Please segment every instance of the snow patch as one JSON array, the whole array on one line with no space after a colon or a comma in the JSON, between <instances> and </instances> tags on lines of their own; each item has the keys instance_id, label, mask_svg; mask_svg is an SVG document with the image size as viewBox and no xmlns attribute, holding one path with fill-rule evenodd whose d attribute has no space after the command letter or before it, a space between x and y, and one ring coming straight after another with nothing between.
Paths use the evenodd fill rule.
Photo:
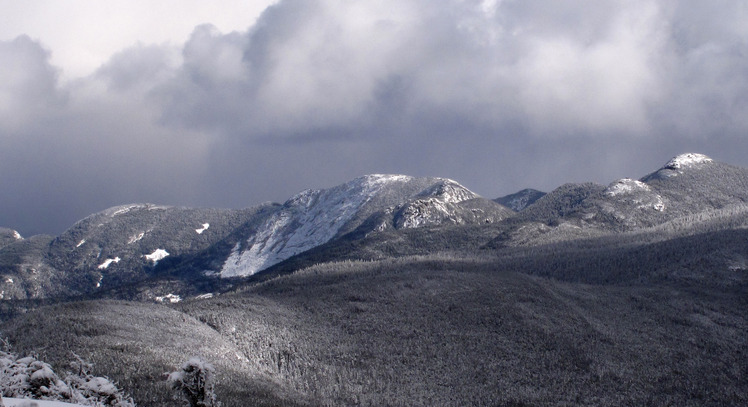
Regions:
<instances>
[{"instance_id":1,"label":"snow patch","mask_svg":"<svg viewBox=\"0 0 748 407\"><path fill-rule=\"evenodd\" d=\"M13 235L16 240L21 240L23 239L19 232L17 231L13 231Z\"/></svg>"},{"instance_id":2,"label":"snow patch","mask_svg":"<svg viewBox=\"0 0 748 407\"><path fill-rule=\"evenodd\" d=\"M116 257L112 259L106 259L103 263L98 266L98 269L107 269L111 264L112 263L118 263L122 260L121 259L120 257Z\"/></svg>"},{"instance_id":3,"label":"snow patch","mask_svg":"<svg viewBox=\"0 0 748 407\"><path fill-rule=\"evenodd\" d=\"M202 228L196 229L195 230L197 234L201 234L205 231L210 227L210 224L208 223L203 223L202 226Z\"/></svg>"},{"instance_id":4,"label":"snow patch","mask_svg":"<svg viewBox=\"0 0 748 407\"><path fill-rule=\"evenodd\" d=\"M680 169L690 167L697 164L712 162L713 160L709 157L705 155L696 153L685 153L677 156L670 160L665 166L665 168L674 169Z\"/></svg>"},{"instance_id":5,"label":"snow patch","mask_svg":"<svg viewBox=\"0 0 748 407\"><path fill-rule=\"evenodd\" d=\"M14 283L14 282L13 278L7 278L5 281L5 282L10 284Z\"/></svg>"},{"instance_id":6,"label":"snow patch","mask_svg":"<svg viewBox=\"0 0 748 407\"><path fill-rule=\"evenodd\" d=\"M162 303L164 302L175 303L182 301L182 298L178 295L176 295L171 293L164 296L159 296L155 297L155 300Z\"/></svg>"},{"instance_id":7,"label":"snow patch","mask_svg":"<svg viewBox=\"0 0 748 407\"><path fill-rule=\"evenodd\" d=\"M128 244L131 244L141 240L144 236L145 232L144 232L139 233L139 234L131 236L129 240L128 239Z\"/></svg>"},{"instance_id":8,"label":"snow patch","mask_svg":"<svg viewBox=\"0 0 748 407\"><path fill-rule=\"evenodd\" d=\"M214 296L214 294L212 293L207 293L205 294L199 295L195 297L195 298L200 300L213 298Z\"/></svg>"},{"instance_id":9,"label":"snow patch","mask_svg":"<svg viewBox=\"0 0 748 407\"><path fill-rule=\"evenodd\" d=\"M155 251L148 255L143 256L148 260L151 261L155 264L166 257L170 255L169 254L166 250L162 249L156 249Z\"/></svg>"},{"instance_id":10,"label":"snow patch","mask_svg":"<svg viewBox=\"0 0 748 407\"><path fill-rule=\"evenodd\" d=\"M86 243L86 239L82 239L76 246L76 248L78 248L82 246L82 245Z\"/></svg>"}]
</instances>

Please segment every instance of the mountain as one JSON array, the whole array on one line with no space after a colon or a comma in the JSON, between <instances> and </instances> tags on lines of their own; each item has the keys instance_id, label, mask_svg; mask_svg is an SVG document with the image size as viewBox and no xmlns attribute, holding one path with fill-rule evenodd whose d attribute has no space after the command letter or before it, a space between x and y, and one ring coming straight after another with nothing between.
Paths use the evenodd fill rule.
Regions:
<instances>
[{"instance_id":1,"label":"mountain","mask_svg":"<svg viewBox=\"0 0 748 407\"><path fill-rule=\"evenodd\" d=\"M476 201L488 202L454 181L440 178L418 178L400 175L367 175L330 189L304 191L291 198L275 213L266 220L246 241L238 242L220 270L221 277L248 276L348 233L366 234L391 228L404 229L451 224L458 224L500 221L511 214L506 208L496 205L477 205Z\"/></svg>"},{"instance_id":2,"label":"mountain","mask_svg":"<svg viewBox=\"0 0 748 407\"><path fill-rule=\"evenodd\" d=\"M170 257L207 249L218 244L243 225L249 223L254 219L263 218L272 206L266 205L244 210L195 209L161 206L148 204L134 204L111 208L83 219L57 237L37 236L17 241L0 248L0 292L7 298L38 298L83 295L143 280L159 273L159 264Z\"/></svg>"},{"instance_id":3,"label":"mountain","mask_svg":"<svg viewBox=\"0 0 748 407\"><path fill-rule=\"evenodd\" d=\"M242 210L199 209L140 204L117 206L85 218L56 238L36 237L24 240L8 229L3 233L5 245L0 248L0 296L7 299L40 298L85 295L113 291L115 296L176 301L184 295L199 295L226 285L216 280L249 276L291 257L347 234L364 235L390 229L403 229L500 221L513 214L510 209L480 197L454 181L441 178L419 178L400 175L368 175L329 189L303 191L281 205L270 203ZM140 284L125 295L121 288Z\"/></svg>"},{"instance_id":4,"label":"mountain","mask_svg":"<svg viewBox=\"0 0 748 407\"><path fill-rule=\"evenodd\" d=\"M606 186L589 183L564 185L544 196L509 221L502 235L498 236L492 246L523 244L530 245L543 242L592 237L614 232L632 232L654 227L686 217L700 214L707 217L719 210L734 208L739 211L748 201L748 169L717 162L702 154L689 153L676 156L659 169L637 180L626 178L619 179Z\"/></svg>"},{"instance_id":5,"label":"mountain","mask_svg":"<svg viewBox=\"0 0 748 407\"><path fill-rule=\"evenodd\" d=\"M422 231L403 230L367 236L359 240L336 239L280 264L271 270L282 273L331 259L352 260L381 259L393 256L422 255L439 252L492 251L521 247L536 248L551 244L579 244L584 241L600 244L603 239L612 240L614 246L636 238L647 242L740 226L742 217L748 210L748 170L714 161L705 156L703 160L688 166L690 154L683 154L672 159L652 174L675 173L679 175L665 178L648 175L636 180L623 178L606 186L593 183L565 184L545 195L518 213L499 222L482 225L473 224L460 227L429 228ZM670 168L681 162L688 163L675 170ZM605 251L611 247L606 242Z\"/></svg>"},{"instance_id":6,"label":"mountain","mask_svg":"<svg viewBox=\"0 0 748 407\"><path fill-rule=\"evenodd\" d=\"M7 299L42 298L99 295L119 298L173 301L227 289L237 281L269 269L290 271L301 264L335 258L371 259L454 250L529 246L645 230L690 216L714 216L715 211L739 208L748 203L748 170L715 161L705 155L689 153L675 157L659 169L637 180L624 177L605 186L591 183L563 185L547 194L529 189L498 199L514 208L480 197L451 179L376 174L363 176L332 188L302 191L282 204L269 203L241 210L180 208L146 204L121 205L87 217L57 237L35 236L24 240L12 229L0 229L0 297Z\"/></svg>"},{"instance_id":7,"label":"mountain","mask_svg":"<svg viewBox=\"0 0 748 407\"><path fill-rule=\"evenodd\" d=\"M508 207L517 212L524 210L525 208L544 196L547 193L532 189L524 189L518 192L498 198L493 201Z\"/></svg>"}]
</instances>

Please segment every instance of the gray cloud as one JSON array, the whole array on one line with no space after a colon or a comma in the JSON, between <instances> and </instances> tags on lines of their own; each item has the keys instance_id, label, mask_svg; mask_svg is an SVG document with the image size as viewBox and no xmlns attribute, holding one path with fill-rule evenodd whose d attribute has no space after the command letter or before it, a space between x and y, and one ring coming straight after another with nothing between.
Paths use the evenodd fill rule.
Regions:
<instances>
[{"instance_id":1,"label":"gray cloud","mask_svg":"<svg viewBox=\"0 0 748 407\"><path fill-rule=\"evenodd\" d=\"M92 76L62 85L41 44L24 37L0 44L1 159L2 188L13 196L2 202L0 224L25 230L57 232L83 215L113 204L138 201L205 206L247 206L267 200L282 200L302 188L331 186L366 172L391 172L452 177L490 198L528 186L547 190L567 181L608 182L623 176L640 177L676 154L692 149L741 166L748 163L739 146L745 146L748 121L748 16L742 3L726 1L705 8L700 2L602 1L452 1L436 3L424 0L366 2L285 0L270 8L245 32L222 33L210 25L198 26L184 45L137 45L117 53Z\"/></svg>"}]
</instances>

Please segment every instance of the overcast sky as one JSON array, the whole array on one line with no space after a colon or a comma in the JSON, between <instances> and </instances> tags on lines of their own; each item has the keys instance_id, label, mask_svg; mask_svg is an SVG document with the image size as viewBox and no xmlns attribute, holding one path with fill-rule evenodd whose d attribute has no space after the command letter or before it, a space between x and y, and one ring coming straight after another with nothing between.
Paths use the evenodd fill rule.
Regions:
<instances>
[{"instance_id":1,"label":"overcast sky","mask_svg":"<svg viewBox=\"0 0 748 407\"><path fill-rule=\"evenodd\" d=\"M17 229L24 235L61 232L82 217L117 204L144 202L188 206L247 207L269 200L281 202L301 189L330 187L370 172L449 177L491 199L527 187L548 191L566 182L592 181L606 184L622 177L640 178L682 152L702 152L717 160L748 167L748 0L624 0L482 0L254 0L250 1L152 0L0 0L0 225Z\"/></svg>"}]
</instances>

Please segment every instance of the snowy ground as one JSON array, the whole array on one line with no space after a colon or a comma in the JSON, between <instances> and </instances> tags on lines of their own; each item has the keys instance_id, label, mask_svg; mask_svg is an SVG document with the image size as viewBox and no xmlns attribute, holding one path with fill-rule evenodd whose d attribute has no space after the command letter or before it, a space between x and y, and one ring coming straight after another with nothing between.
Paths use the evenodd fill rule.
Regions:
<instances>
[{"instance_id":1,"label":"snowy ground","mask_svg":"<svg viewBox=\"0 0 748 407\"><path fill-rule=\"evenodd\" d=\"M73 404L56 401L48 401L25 399L3 398L3 402L5 407L64 407L83 406L78 404Z\"/></svg>"}]
</instances>

